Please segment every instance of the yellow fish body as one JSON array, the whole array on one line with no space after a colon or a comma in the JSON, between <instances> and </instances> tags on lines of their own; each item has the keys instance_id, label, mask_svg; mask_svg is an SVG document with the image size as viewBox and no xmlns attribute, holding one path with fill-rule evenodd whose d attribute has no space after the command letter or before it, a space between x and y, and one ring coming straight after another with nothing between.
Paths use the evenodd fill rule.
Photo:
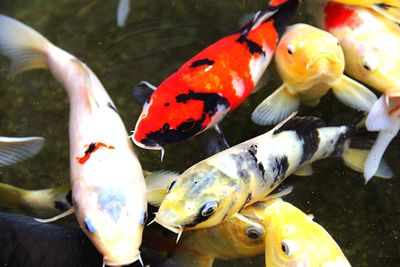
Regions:
<instances>
[{"instance_id":1,"label":"yellow fish body","mask_svg":"<svg viewBox=\"0 0 400 267\"><path fill-rule=\"evenodd\" d=\"M312 220L312 216L306 214L291 204L280 199L275 199L267 201L255 203L254 206L259 209L257 215L262 221L265 231L265 262L268 267L296 266L309 267L335 267L344 267L351 266L338 245L326 230L320 225Z\"/></svg>"},{"instance_id":2,"label":"yellow fish body","mask_svg":"<svg viewBox=\"0 0 400 267\"><path fill-rule=\"evenodd\" d=\"M379 137L373 148L366 163L364 176L367 182L374 174L386 148L397 133L400 127L400 123L398 111L398 105L400 94L400 81L397 76L400 70L400 54L395 51L400 51L400 27L394 22L387 19L378 13L370 9L362 7L341 4L334 1L319 1L319 5L314 6L320 12L313 12L320 27L328 31L338 38L344 51L346 62L345 71L351 76L367 85L372 87L383 93L381 99L375 103L368 116L366 124L368 130L373 131L380 131Z\"/></svg>"},{"instance_id":3,"label":"yellow fish body","mask_svg":"<svg viewBox=\"0 0 400 267\"><path fill-rule=\"evenodd\" d=\"M70 142L70 164L72 195L72 201L74 205L75 215L82 229L102 255L104 263L111 266L125 265L141 259L139 249L141 244L143 229L147 214L146 189L141 166L134 151L123 123L110 97L96 75L83 63L79 59L54 45L33 29L11 18L0 15L0 51L11 59L11 69L14 73L37 68L48 68L56 79L66 89L70 102L69 138Z\"/></svg>"},{"instance_id":4,"label":"yellow fish body","mask_svg":"<svg viewBox=\"0 0 400 267\"><path fill-rule=\"evenodd\" d=\"M375 95L362 85L343 74L345 66L344 55L337 38L327 32L306 24L299 23L289 27L281 39L277 47L275 54L275 61L277 69L283 81L283 85L261 103L255 110L252 115L252 119L255 123L263 125L268 125L277 123L284 119L298 109L300 102L313 106L318 104L321 97L325 95L331 88L339 100L351 107L365 111L369 111L372 106L377 99Z\"/></svg>"}]
</instances>

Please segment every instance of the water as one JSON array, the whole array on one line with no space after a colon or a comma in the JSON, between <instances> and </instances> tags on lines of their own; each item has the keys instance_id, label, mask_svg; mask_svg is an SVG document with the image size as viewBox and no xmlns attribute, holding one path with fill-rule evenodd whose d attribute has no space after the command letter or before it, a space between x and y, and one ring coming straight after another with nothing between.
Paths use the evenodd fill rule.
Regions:
<instances>
[{"instance_id":1,"label":"water","mask_svg":"<svg viewBox=\"0 0 400 267\"><path fill-rule=\"evenodd\" d=\"M206 1L183 0L171 1L160 0L146 1L132 0L130 13L125 28L117 28L115 14L117 1L85 0L61 0L57 1L43 0L2 0L0 4L0 12L14 17L35 28L55 44L86 62L101 80L114 101L127 128L131 131L142 108L131 97L131 87L143 79L158 84L189 58L211 43L236 29L241 18L265 6L265 1L236 0ZM294 192L285 199L316 217L316 221L323 225L339 244L353 266L400 266L400 247L399 239L400 226L399 169L395 167L399 157L399 139L395 138L385 156L395 173L393 180L374 179L366 186L361 175L345 167L339 159L328 159L316 163L312 177L289 177L285 183L294 185ZM0 112L1 136L22 136L39 135L46 138L45 149L37 156L21 164L1 169L0 181L30 189L46 188L68 182L69 176L68 139L68 98L63 88L58 85L47 71L35 70L12 77L7 76L8 60L0 57ZM202 134L184 142L167 147L164 162L160 161L159 152L136 149L143 167L147 170L167 170L182 171L205 157L204 148L207 134ZM270 77L268 85L245 101L242 106L225 118L222 127L230 143L235 144L265 132L270 128L256 126L250 120L251 111L269 94L279 86L280 81L271 65L268 70ZM342 105L331 95L326 95L318 107L313 109L302 107L299 114L320 116L332 124L352 123L358 116L356 112ZM214 266L263 266L263 256L254 259L225 263L219 260ZM301 13L296 21L311 21ZM145 234L146 244L151 245L153 240Z\"/></svg>"}]
</instances>

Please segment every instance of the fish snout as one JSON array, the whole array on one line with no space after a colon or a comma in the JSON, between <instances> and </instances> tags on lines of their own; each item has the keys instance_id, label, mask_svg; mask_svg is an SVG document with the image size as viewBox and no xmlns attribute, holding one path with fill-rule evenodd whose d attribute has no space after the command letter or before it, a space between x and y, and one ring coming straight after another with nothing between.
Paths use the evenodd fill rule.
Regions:
<instances>
[{"instance_id":1,"label":"fish snout","mask_svg":"<svg viewBox=\"0 0 400 267\"><path fill-rule=\"evenodd\" d=\"M109 255L105 255L103 258L105 264L109 266L123 266L128 265L135 262L139 259L141 262L140 251L138 250L131 250L131 248L130 247L125 245L126 246L121 246L117 248L111 253ZM127 251L130 250L132 251Z\"/></svg>"}]
</instances>

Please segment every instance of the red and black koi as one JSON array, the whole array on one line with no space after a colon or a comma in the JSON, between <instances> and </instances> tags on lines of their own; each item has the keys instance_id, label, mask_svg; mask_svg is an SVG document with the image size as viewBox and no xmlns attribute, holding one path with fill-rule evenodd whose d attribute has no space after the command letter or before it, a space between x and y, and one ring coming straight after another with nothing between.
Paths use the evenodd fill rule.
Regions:
<instances>
[{"instance_id":1,"label":"red and black koi","mask_svg":"<svg viewBox=\"0 0 400 267\"><path fill-rule=\"evenodd\" d=\"M274 50L290 19L294 14L301 1L297 0L271 0L267 9L258 12L253 19L238 31L214 43L189 60L158 86L145 103L143 110L137 122L132 139L140 147L150 149L162 149L165 145L178 142L195 135L211 127L218 127L218 123L228 112L232 111L242 103L251 93L271 60Z\"/></svg>"},{"instance_id":2,"label":"red and black koi","mask_svg":"<svg viewBox=\"0 0 400 267\"><path fill-rule=\"evenodd\" d=\"M94 142L89 145L85 146L88 147L86 151L83 153L86 154L82 157L78 157L75 159L79 162L77 163L83 164L90 158L91 154L101 148L115 149L114 148L113 146L109 146L101 142Z\"/></svg>"}]
</instances>

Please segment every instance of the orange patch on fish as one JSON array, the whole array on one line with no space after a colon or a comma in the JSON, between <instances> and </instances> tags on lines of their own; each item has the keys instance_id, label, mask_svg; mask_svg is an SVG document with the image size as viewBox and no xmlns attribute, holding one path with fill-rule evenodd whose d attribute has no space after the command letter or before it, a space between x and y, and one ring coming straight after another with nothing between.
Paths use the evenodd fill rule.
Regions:
<instances>
[{"instance_id":1,"label":"orange patch on fish","mask_svg":"<svg viewBox=\"0 0 400 267\"><path fill-rule=\"evenodd\" d=\"M91 154L101 148L115 149L114 148L113 146L109 146L101 142L95 142L85 146L86 147L87 147L86 151L84 153L86 154L82 157L78 157L75 159L79 162L77 163L83 164L90 158Z\"/></svg>"},{"instance_id":2,"label":"orange patch on fish","mask_svg":"<svg viewBox=\"0 0 400 267\"><path fill-rule=\"evenodd\" d=\"M390 116L398 110L400 109L400 104L397 105L388 112L389 117Z\"/></svg>"}]
</instances>

